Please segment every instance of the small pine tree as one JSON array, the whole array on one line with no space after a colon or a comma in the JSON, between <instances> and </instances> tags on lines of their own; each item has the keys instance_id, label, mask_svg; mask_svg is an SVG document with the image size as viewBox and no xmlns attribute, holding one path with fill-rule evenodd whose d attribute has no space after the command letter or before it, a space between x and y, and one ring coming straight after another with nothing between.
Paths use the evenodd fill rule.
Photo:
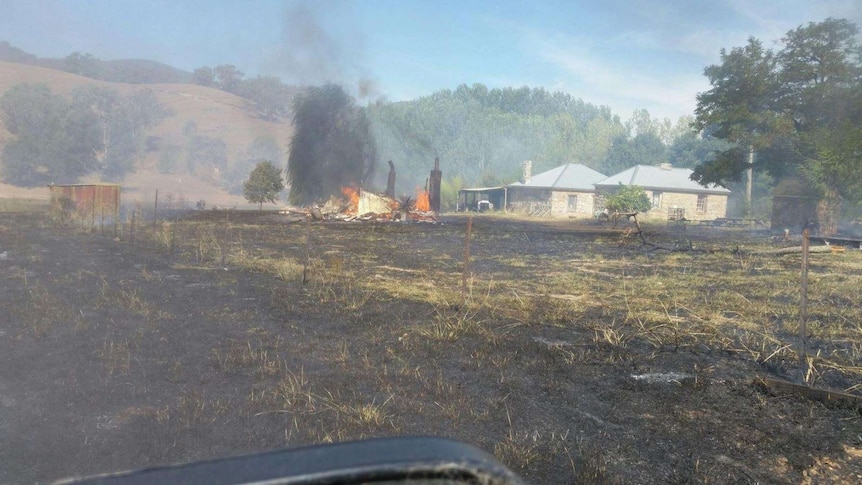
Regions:
<instances>
[{"instance_id":1,"label":"small pine tree","mask_svg":"<svg viewBox=\"0 0 862 485\"><path fill-rule=\"evenodd\" d=\"M246 199L250 202L259 204L259 209L261 209L264 202L276 203L278 194L284 189L283 178L280 170L271 161L261 161L255 167L250 174L248 179L243 185L243 192Z\"/></svg>"}]
</instances>

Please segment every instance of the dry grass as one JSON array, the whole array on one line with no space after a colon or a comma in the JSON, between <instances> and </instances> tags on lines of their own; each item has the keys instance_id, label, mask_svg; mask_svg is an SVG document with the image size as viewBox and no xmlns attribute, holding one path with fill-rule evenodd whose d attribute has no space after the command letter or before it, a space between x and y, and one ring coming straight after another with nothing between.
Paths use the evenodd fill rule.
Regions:
<instances>
[{"instance_id":1,"label":"dry grass","mask_svg":"<svg viewBox=\"0 0 862 485\"><path fill-rule=\"evenodd\" d=\"M235 265L244 268L273 275L286 282L293 283L300 283L302 279L303 265L289 258L282 259L243 257L234 257L229 261Z\"/></svg>"},{"instance_id":2,"label":"dry grass","mask_svg":"<svg viewBox=\"0 0 862 485\"><path fill-rule=\"evenodd\" d=\"M143 297L137 289L131 288L126 288L121 284L119 285L110 283L102 276L102 284L99 299L96 303L96 307L108 307L120 309L127 311L131 314L145 318L149 320L168 320L172 318L170 314L160 309L158 305Z\"/></svg>"},{"instance_id":3,"label":"dry grass","mask_svg":"<svg viewBox=\"0 0 862 485\"><path fill-rule=\"evenodd\" d=\"M273 341L264 344L263 339L254 344L250 341L244 342L233 341L228 343L226 350L213 349L211 359L215 366L221 371L226 373L245 372L260 378L265 377L282 375L285 371L285 363L279 355L280 337L275 337Z\"/></svg>"},{"instance_id":4,"label":"dry grass","mask_svg":"<svg viewBox=\"0 0 862 485\"><path fill-rule=\"evenodd\" d=\"M241 413L251 419L277 414L293 424L284 430L286 443L339 441L404 429L407 414L427 415L453 426L483 426L509 418L509 428L485 436L490 449L508 465L522 472L562 465L575 482L615 482L610 450L546 429L522 416L508 417L508 400L532 400L522 374L528 369L542 376L541 388L553 396L569 391L564 375L574 369L650 365L656 359L679 354L729 356L762 366L766 371L791 374L799 369L799 257L747 256L730 253L649 253L619 240L589 242L594 253L574 259L556 245L572 243L566 240L538 241L530 254L517 253L524 245L501 249L477 243L467 297L460 292L460 262L455 251L423 248L414 240L402 244L402 234L352 229L347 237L326 225L312 226L313 257L305 260L304 231L293 228L232 225L225 229L183 221L185 237L176 239L177 254L185 254L192 268L210 268L225 260L227 265L273 276L272 300L277 309L293 316L315 311L350 325L374 314L371 324L350 326L350 339L314 344L315 359L337 369L340 381L363 382L362 391L335 385L317 369L291 367L289 347L274 334L232 340L212 351L211 364L225 374L253 376L251 386L242 393ZM862 392L862 294L862 252L813 256L809 286L809 352L806 368L809 383L833 387L846 382L841 391ZM169 411L184 423L207 422L217 415L212 402L190 396ZM465 388L427 360L439 358L455 359L464 373L482 374L482 391ZM698 462L691 462L676 479L704 476ZM387 310L394 302L410 309L396 314ZM134 294L126 294L124 306L133 308ZM714 371L694 369L699 378ZM535 345L547 347L536 358ZM530 423L513 427L512 420Z\"/></svg>"},{"instance_id":5,"label":"dry grass","mask_svg":"<svg viewBox=\"0 0 862 485\"><path fill-rule=\"evenodd\" d=\"M230 412L232 408L228 402L220 399L208 399L202 392L190 391L184 393L177 398L176 402L156 411L153 417L161 424L176 429L187 429L199 425L208 425L214 422L220 417Z\"/></svg>"},{"instance_id":6,"label":"dry grass","mask_svg":"<svg viewBox=\"0 0 862 485\"><path fill-rule=\"evenodd\" d=\"M469 304L457 305L445 303L434 305L432 318L417 324L409 330L415 335L436 342L454 342L468 335L479 335L494 339L493 333L485 325L480 315L481 308L473 307Z\"/></svg>"},{"instance_id":7,"label":"dry grass","mask_svg":"<svg viewBox=\"0 0 862 485\"><path fill-rule=\"evenodd\" d=\"M131 359L131 351L128 341L123 341L115 342L106 340L104 343L97 356L102 363L104 369L108 377L112 377L116 375L122 375L128 373L130 369Z\"/></svg>"},{"instance_id":8,"label":"dry grass","mask_svg":"<svg viewBox=\"0 0 862 485\"><path fill-rule=\"evenodd\" d=\"M783 427L791 420L818 419L819 438L834 430L846 442L850 417L750 388L752 373L783 375L799 373L799 257L743 256L726 252L695 254L647 252L616 237L603 240L560 232L529 234L501 227L492 235L478 222L467 296L461 294L461 239L453 226L313 224L309 226L215 222L218 213L206 221L182 220L156 226L163 239L142 237L135 244L157 263L131 266L120 276L74 271L50 281L65 289L53 296L42 284L52 267L6 273L10 295L20 295L11 315L24 326L16 337L49 335L32 345L63 338L59 325L69 325L80 336L93 336L89 352L103 387L135 385L127 414L144 417L178 443L223 427L257 446L292 446L392 434L434 433L475 441L529 479L612 483L630 470L656 472L657 480L685 482L709 479L721 452L754 468L785 453L794 470L806 470L805 456L821 452L795 443L803 432ZM862 252L812 256L809 291L809 351L804 368L810 383L860 393L862 359ZM166 303L185 319L176 325L140 325L165 317L158 305L161 288L182 288L184 294L210 298L187 310L174 299ZM634 381L629 374L666 370L695 374L695 382L660 388ZM38 243L15 239L12 228L0 228L21 252L13 258L50 257ZM689 456L681 448L707 436L709 450ZM779 443L759 457L740 460L768 439ZM305 266L305 230L311 231L312 255ZM646 463L663 453L671 460L656 466ZM191 346L181 341L190 334L202 338ZM754 427L759 440L743 443ZM93 291L64 291L77 286Z\"/></svg>"},{"instance_id":9,"label":"dry grass","mask_svg":"<svg viewBox=\"0 0 862 485\"><path fill-rule=\"evenodd\" d=\"M372 231L354 231L349 260L344 249L333 243L325 250L315 243L315 256L304 265L304 231L269 231L236 225L218 229L204 223L185 231L197 235L186 242L201 263L223 259L242 268L271 274L288 283L300 285L304 269L313 298L346 314L361 314L370 303L392 299L411 300L428 305L429 317L405 324L403 339L453 343L466 337L484 339L493 345L501 334L518 327L554 328L585 330L594 349L558 349L571 363L593 358L601 352L606 363L623 359L631 342L645 343L655 350L693 348L699 346L738 354L757 362L788 367L799 359L795 336L798 331L798 258L734 254L646 253L635 247L618 249L619 243L595 241L589 245L593 252L575 260L549 255L486 255L499 269L473 275L467 300L460 297L459 261L444 254L424 253L413 267L382 266L366 249L391 245L391 234ZM822 379L825 373L838 373L854 379L862 375L862 347L859 343L862 317L862 259L857 252L817 256L813 259L809 298L812 380ZM325 227L311 227L311 242L326 240ZM218 231L233 234L229 243L220 238Z\"/></svg>"},{"instance_id":10,"label":"dry grass","mask_svg":"<svg viewBox=\"0 0 862 485\"><path fill-rule=\"evenodd\" d=\"M49 201L46 199L28 198L0 198L0 212L47 212L50 207Z\"/></svg>"},{"instance_id":11,"label":"dry grass","mask_svg":"<svg viewBox=\"0 0 862 485\"><path fill-rule=\"evenodd\" d=\"M65 302L54 295L45 287L37 283L28 284L25 273L22 277L24 281L24 286L16 303L11 308L11 313L14 319L18 320L26 331L18 336L28 335L39 338L47 335L58 326L71 324L75 316Z\"/></svg>"}]
</instances>

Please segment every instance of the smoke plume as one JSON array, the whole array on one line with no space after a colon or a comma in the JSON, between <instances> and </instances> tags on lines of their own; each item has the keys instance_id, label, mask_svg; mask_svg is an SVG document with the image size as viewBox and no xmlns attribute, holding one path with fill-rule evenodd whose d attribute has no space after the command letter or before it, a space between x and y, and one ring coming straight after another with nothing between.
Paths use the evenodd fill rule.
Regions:
<instances>
[{"instance_id":1,"label":"smoke plume","mask_svg":"<svg viewBox=\"0 0 862 485\"><path fill-rule=\"evenodd\" d=\"M324 1L293 1L285 7L282 36L282 44L277 50L272 60L272 68L281 73L284 78L296 84L318 86L331 83L344 85L348 92L360 99L368 99L376 94L375 84L364 65L364 38L356 28L355 14L353 10L353 2Z\"/></svg>"},{"instance_id":2,"label":"smoke plume","mask_svg":"<svg viewBox=\"0 0 862 485\"><path fill-rule=\"evenodd\" d=\"M289 199L292 204L306 205L341 193L344 187L362 187L373 177L377 156L376 146L365 112L356 106L352 97L339 85L328 84L321 87L311 87L296 98L294 105L294 136L291 142L287 173L291 188Z\"/></svg>"}]
</instances>

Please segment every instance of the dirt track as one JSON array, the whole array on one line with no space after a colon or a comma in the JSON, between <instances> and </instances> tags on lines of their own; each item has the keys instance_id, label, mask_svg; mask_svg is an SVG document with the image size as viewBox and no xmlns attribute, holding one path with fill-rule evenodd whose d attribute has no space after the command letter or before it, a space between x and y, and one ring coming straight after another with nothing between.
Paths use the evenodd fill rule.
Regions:
<instances>
[{"instance_id":1,"label":"dirt track","mask_svg":"<svg viewBox=\"0 0 862 485\"><path fill-rule=\"evenodd\" d=\"M459 263L463 248L463 218L450 219L446 224L320 224L311 228L311 247L318 260L309 285L300 285L293 266L286 278L227 257L223 266L211 244L248 260L303 259L305 227L281 224L270 216L232 220L230 231L215 225L224 215L205 213L212 225L175 225L177 247L137 242L55 228L40 217L0 214L0 462L0 483L23 483L369 436L431 434L466 440L494 453L533 484L596 481L632 483L797 483L807 479L861 481L862 422L854 410L831 409L796 397L771 395L752 382L759 375L786 377L786 363L763 362L692 340L657 346L635 336L620 340L596 330L628 318L613 305L576 290L559 293L556 278L579 278L577 285L613 284L666 263L667 255L644 256L619 244L619 230L564 224L477 218L474 225L473 307L458 300ZM576 266L582 258L627 259L624 270ZM524 301L523 318L499 306L504 301ZM572 315L561 311L559 300L583 308ZM480 304L495 297L496 306Z\"/></svg>"}]
</instances>

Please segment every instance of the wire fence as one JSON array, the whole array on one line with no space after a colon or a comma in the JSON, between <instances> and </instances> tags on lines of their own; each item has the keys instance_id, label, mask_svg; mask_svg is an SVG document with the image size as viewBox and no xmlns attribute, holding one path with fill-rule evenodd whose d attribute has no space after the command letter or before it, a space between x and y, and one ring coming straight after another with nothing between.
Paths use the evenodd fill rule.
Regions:
<instances>
[{"instance_id":1,"label":"wire fence","mask_svg":"<svg viewBox=\"0 0 862 485\"><path fill-rule=\"evenodd\" d=\"M122 204L116 207L105 205L91 204L83 208L72 205L54 204L51 208L51 217L56 223L88 232L125 241L133 245L153 247L164 250L173 255L177 248L192 239L198 240L202 234L191 234L200 231L195 225L176 223L192 213L202 211L205 207L205 203L199 202L192 206L186 199L168 194L159 195L158 190L151 201L138 201ZM225 217L229 220L229 214Z\"/></svg>"}]
</instances>

